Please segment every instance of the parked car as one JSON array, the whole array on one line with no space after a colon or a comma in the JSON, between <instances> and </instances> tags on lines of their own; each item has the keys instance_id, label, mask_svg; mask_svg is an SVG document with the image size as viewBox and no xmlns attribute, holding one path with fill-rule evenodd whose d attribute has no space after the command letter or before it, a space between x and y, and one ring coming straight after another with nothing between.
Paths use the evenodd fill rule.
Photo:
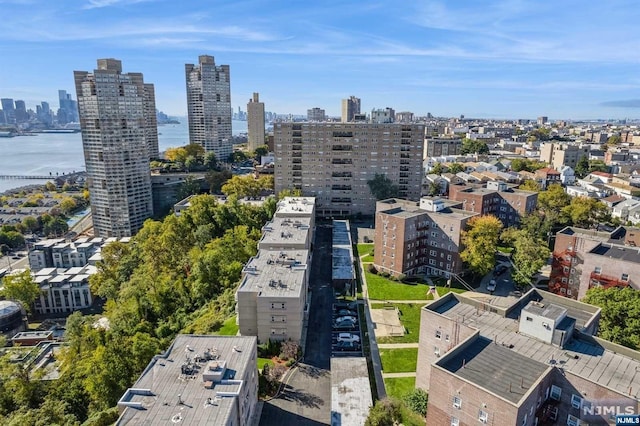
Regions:
<instances>
[{"instance_id":1,"label":"parked car","mask_svg":"<svg viewBox=\"0 0 640 426\"><path fill-rule=\"evenodd\" d=\"M487 289L490 293L491 292L495 291L496 287L496 283L497 284L495 279L491 279L489 283L487 285Z\"/></svg>"},{"instance_id":2,"label":"parked car","mask_svg":"<svg viewBox=\"0 0 640 426\"><path fill-rule=\"evenodd\" d=\"M497 265L494 270L494 276L498 276L505 272L508 268L509 267L503 264L499 264L501 265Z\"/></svg>"},{"instance_id":3,"label":"parked car","mask_svg":"<svg viewBox=\"0 0 640 426\"><path fill-rule=\"evenodd\" d=\"M356 328L356 323L352 321L346 320L345 321L335 322L334 321L333 327L336 329L345 329L347 330Z\"/></svg>"},{"instance_id":4,"label":"parked car","mask_svg":"<svg viewBox=\"0 0 640 426\"><path fill-rule=\"evenodd\" d=\"M360 349L360 344L355 342L351 342L341 341L336 344L335 349L335 350L342 351L359 351Z\"/></svg>"},{"instance_id":5,"label":"parked car","mask_svg":"<svg viewBox=\"0 0 640 426\"><path fill-rule=\"evenodd\" d=\"M336 310L336 315L343 316L354 316L354 318L357 314L356 312L351 310L345 309L341 309L337 311Z\"/></svg>"},{"instance_id":6,"label":"parked car","mask_svg":"<svg viewBox=\"0 0 640 426\"><path fill-rule=\"evenodd\" d=\"M360 338L357 334L349 333L339 333L337 337L337 341L340 342L351 342L358 343L360 342Z\"/></svg>"},{"instance_id":7,"label":"parked car","mask_svg":"<svg viewBox=\"0 0 640 426\"><path fill-rule=\"evenodd\" d=\"M358 310L357 309L357 304L354 302L338 302L333 305L334 310L337 311L343 309L354 311Z\"/></svg>"},{"instance_id":8,"label":"parked car","mask_svg":"<svg viewBox=\"0 0 640 426\"><path fill-rule=\"evenodd\" d=\"M357 318L353 316L340 316L335 319L335 322L348 321L354 322L355 323L357 322Z\"/></svg>"}]
</instances>

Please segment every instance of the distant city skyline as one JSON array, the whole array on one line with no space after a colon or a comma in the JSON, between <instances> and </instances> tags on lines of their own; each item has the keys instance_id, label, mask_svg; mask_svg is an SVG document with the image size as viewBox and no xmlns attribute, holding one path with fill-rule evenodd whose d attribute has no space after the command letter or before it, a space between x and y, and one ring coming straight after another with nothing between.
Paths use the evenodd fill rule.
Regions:
<instances>
[{"instance_id":1,"label":"distant city skyline","mask_svg":"<svg viewBox=\"0 0 640 426\"><path fill-rule=\"evenodd\" d=\"M512 119L545 116L555 119L640 118L640 79L637 70L640 36L634 27L640 12L633 1L614 0L606 4L571 0L565 2L508 0L475 2L413 1L399 4L388 2L337 2L291 6L284 2L247 1L239 3L174 2L167 0L78 0L71 2L49 2L42 0L0 0L3 15L12 17L0 21L0 49L5 59L0 70L0 96L38 105L43 101L57 107L57 89L73 87L73 72L100 58L117 57L155 82L157 107L172 116L187 116L184 65L200 55L210 55L232 68L231 101L234 110L258 91L267 110L303 115L309 108L320 107L331 117L341 116L341 100L353 95L362 100L362 113L386 107L422 115Z\"/></svg>"}]
</instances>

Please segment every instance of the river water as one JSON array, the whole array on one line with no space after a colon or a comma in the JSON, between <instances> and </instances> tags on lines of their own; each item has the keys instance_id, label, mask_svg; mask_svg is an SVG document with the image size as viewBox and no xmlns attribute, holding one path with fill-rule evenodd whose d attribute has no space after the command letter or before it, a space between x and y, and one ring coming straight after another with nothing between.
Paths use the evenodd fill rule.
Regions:
<instances>
[{"instance_id":1,"label":"river water","mask_svg":"<svg viewBox=\"0 0 640 426\"><path fill-rule=\"evenodd\" d=\"M49 134L41 133L34 136L24 136L9 138L0 138L0 175L50 175L54 176L58 173L65 173L84 170L84 158L80 133L62 134ZM189 139L187 118L179 118L181 124L170 124L158 126L159 150L163 151L170 147L186 145ZM47 180L8 180L0 179L0 193L9 189L35 184L43 184ZM234 135L247 132L247 122L233 120L232 125Z\"/></svg>"}]
</instances>

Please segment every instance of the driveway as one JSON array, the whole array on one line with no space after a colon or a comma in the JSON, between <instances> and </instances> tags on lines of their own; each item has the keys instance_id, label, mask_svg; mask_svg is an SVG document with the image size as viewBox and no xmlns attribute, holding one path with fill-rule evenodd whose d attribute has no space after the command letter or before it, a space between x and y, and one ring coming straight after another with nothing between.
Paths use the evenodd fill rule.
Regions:
<instances>
[{"instance_id":1,"label":"driveway","mask_svg":"<svg viewBox=\"0 0 640 426\"><path fill-rule=\"evenodd\" d=\"M310 279L311 301L304 359L291 373L287 378L284 390L279 397L264 403L259 426L304 425L329 425L331 418L331 391L330 360L332 337L331 319L332 313L333 291L331 284L332 267L331 262L331 227L317 226Z\"/></svg>"}]
</instances>

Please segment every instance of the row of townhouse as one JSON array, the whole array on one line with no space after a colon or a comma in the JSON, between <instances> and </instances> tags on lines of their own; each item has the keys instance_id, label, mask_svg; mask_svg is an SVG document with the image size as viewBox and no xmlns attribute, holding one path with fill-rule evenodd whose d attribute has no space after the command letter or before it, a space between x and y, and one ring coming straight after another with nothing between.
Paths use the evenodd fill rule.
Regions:
<instances>
[{"instance_id":1,"label":"row of townhouse","mask_svg":"<svg viewBox=\"0 0 640 426\"><path fill-rule=\"evenodd\" d=\"M112 242L129 243L130 237L117 238L113 237L106 238L94 237L96 238L80 237L73 241L68 241L62 238L47 239L35 243L28 254L29 266L32 271L37 271L44 268L63 268L82 267L88 264L96 264L101 258L100 252L103 246Z\"/></svg>"},{"instance_id":2,"label":"row of townhouse","mask_svg":"<svg viewBox=\"0 0 640 426\"><path fill-rule=\"evenodd\" d=\"M262 237L258 244L258 253L247 262L242 271L242 280L236 294L236 311L240 334L244 336L257 336L259 342L265 342L271 339L301 341L304 321L308 311L308 287L314 237L316 205L314 197L286 197L278 203L273 219L264 226Z\"/></svg>"}]
</instances>

